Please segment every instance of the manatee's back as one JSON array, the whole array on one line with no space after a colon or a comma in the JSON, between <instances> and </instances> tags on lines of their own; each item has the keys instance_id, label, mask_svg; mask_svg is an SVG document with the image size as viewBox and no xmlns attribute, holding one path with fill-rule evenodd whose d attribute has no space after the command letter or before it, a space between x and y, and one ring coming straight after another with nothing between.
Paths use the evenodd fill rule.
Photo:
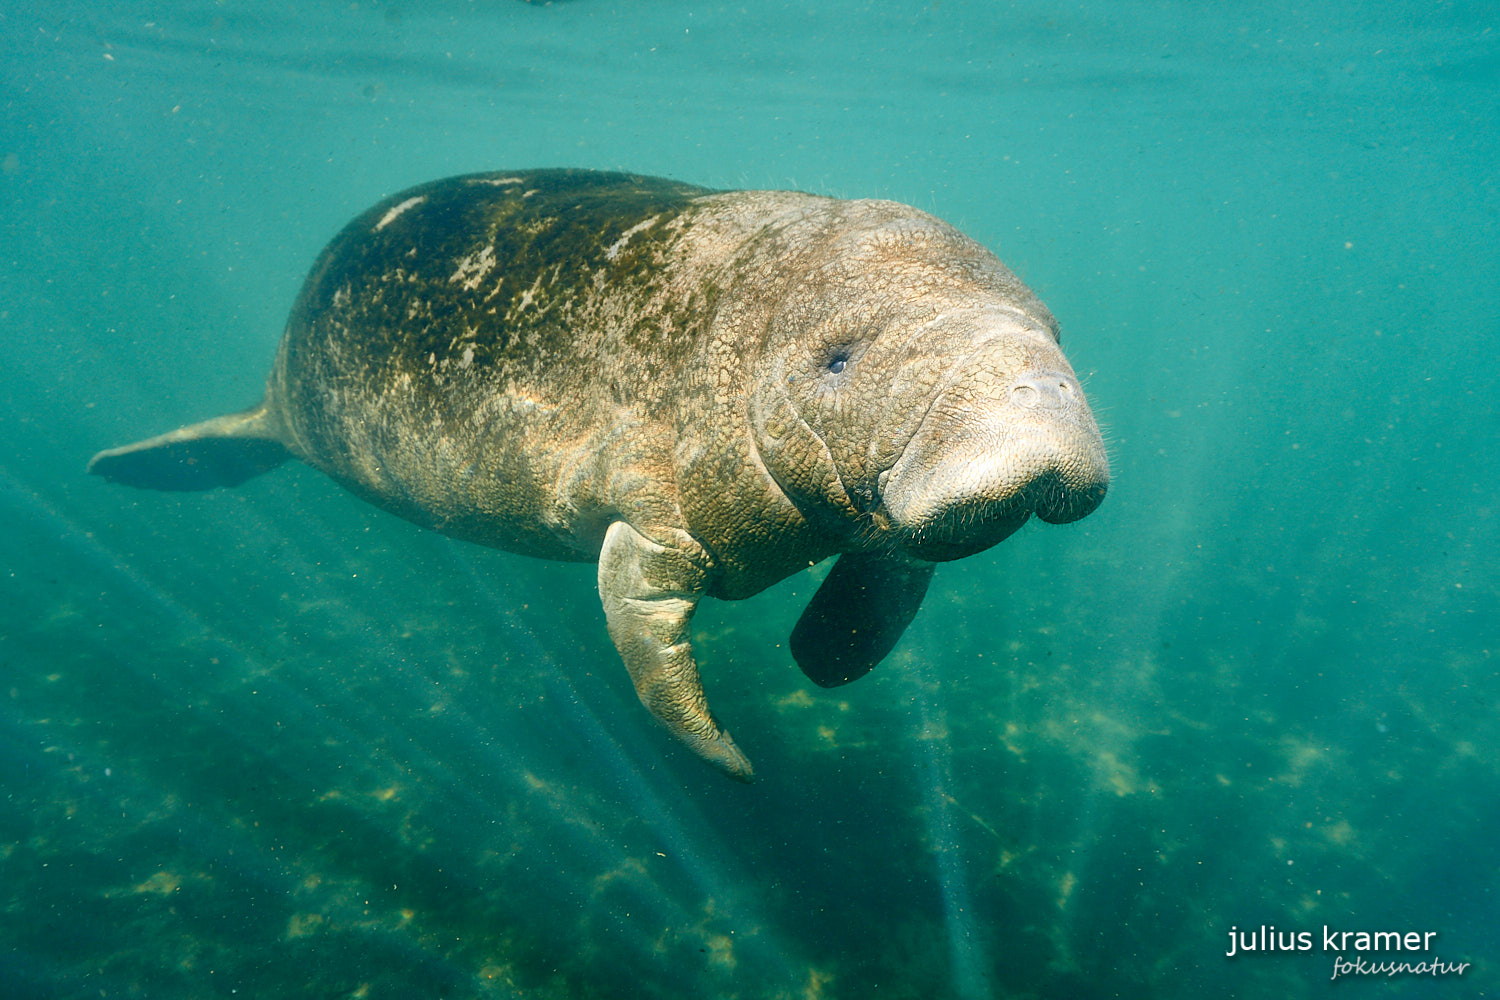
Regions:
<instances>
[{"instance_id":1,"label":"manatee's back","mask_svg":"<svg viewBox=\"0 0 1500 1000\"><path fill-rule=\"evenodd\" d=\"M537 515L564 464L626 405L639 408L650 387L670 384L664 370L694 352L709 310L668 290L677 221L704 189L653 178L585 171L550 170L463 176L417 187L388 199L357 218L331 242L315 266L290 317L270 386L290 446L299 456L368 498L407 517L480 542L555 557L579 557L553 548L546 534L510 528Z\"/></svg>"}]
</instances>

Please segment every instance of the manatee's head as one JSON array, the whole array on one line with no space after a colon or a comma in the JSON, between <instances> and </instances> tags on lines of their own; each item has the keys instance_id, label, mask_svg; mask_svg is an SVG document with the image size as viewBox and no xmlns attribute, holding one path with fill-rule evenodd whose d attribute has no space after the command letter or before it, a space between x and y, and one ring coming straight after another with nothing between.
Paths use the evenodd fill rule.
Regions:
<instances>
[{"instance_id":1,"label":"manatee's head","mask_svg":"<svg viewBox=\"0 0 1500 1000\"><path fill-rule=\"evenodd\" d=\"M825 263L779 315L761 358L751 400L752 433L766 468L805 516L850 527L850 547L892 546L921 561L959 559L992 546L1022 526L1033 513L1049 523L1072 522L1092 512L1104 497L1110 476L1103 442L1076 376L1059 348L1056 322L1038 299L989 252L933 218L905 209L906 217L876 222L835 242Z\"/></svg>"}]
</instances>

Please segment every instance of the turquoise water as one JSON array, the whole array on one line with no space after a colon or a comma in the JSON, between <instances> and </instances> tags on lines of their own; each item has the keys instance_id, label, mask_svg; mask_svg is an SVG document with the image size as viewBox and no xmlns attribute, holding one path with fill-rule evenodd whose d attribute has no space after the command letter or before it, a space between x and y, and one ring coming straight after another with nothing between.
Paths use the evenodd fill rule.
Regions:
<instances>
[{"instance_id":1,"label":"turquoise water","mask_svg":"<svg viewBox=\"0 0 1500 1000\"><path fill-rule=\"evenodd\" d=\"M0 10L0 330L0 794L0 993L8 997L1245 997L1494 995L1500 910L1500 592L1496 576L1500 14L1489 4L1198 5L1185 3L935 4L75 3ZM817 575L797 577L745 603L705 603L694 632L714 708L758 766L755 785L731 784L669 741L639 706L605 632L590 567L538 562L451 542L368 507L310 469L289 465L232 491L157 495L84 476L92 452L253 402L306 267L344 221L403 186L471 170L556 165L624 169L716 187L778 187L906 201L949 220L999 253L1051 306L1107 437L1116 481L1099 512L1069 527L1031 526L993 550L940 568L921 615L890 659L860 683L826 693L803 680L785 644ZM1463 974L1331 977L1322 928L1437 932L1423 958L1470 964ZM1311 949L1226 956L1230 932L1311 931Z\"/></svg>"}]
</instances>

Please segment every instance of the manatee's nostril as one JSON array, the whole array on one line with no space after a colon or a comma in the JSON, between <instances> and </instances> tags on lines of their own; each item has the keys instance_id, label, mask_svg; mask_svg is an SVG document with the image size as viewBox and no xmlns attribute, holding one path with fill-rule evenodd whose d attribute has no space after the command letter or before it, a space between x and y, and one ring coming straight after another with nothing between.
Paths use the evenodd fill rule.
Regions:
<instances>
[{"instance_id":1,"label":"manatee's nostril","mask_svg":"<svg viewBox=\"0 0 1500 1000\"><path fill-rule=\"evenodd\" d=\"M1044 376L1028 376L1017 379L1011 390L1011 400L1015 405L1030 409L1041 407L1062 407L1078 405L1078 392L1073 382L1065 377L1050 373Z\"/></svg>"}]
</instances>

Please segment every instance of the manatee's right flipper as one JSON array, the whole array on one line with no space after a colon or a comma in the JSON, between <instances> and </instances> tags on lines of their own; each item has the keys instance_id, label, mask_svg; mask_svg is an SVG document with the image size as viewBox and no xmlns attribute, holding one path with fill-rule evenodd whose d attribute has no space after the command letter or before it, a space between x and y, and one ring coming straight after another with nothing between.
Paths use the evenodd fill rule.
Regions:
<instances>
[{"instance_id":1,"label":"manatee's right flipper","mask_svg":"<svg viewBox=\"0 0 1500 1000\"><path fill-rule=\"evenodd\" d=\"M846 684L866 674L891 651L919 609L934 570L934 563L912 561L889 553L871 552L842 554L802 614L790 637L791 652L804 673L822 688Z\"/></svg>"},{"instance_id":2,"label":"manatee's right flipper","mask_svg":"<svg viewBox=\"0 0 1500 1000\"><path fill-rule=\"evenodd\" d=\"M234 486L277 466L292 456L278 437L276 426L264 402L255 408L193 424L140 442L99 452L89 461L88 472L125 485L169 491L198 491L223 486Z\"/></svg>"},{"instance_id":3,"label":"manatee's right flipper","mask_svg":"<svg viewBox=\"0 0 1500 1000\"><path fill-rule=\"evenodd\" d=\"M707 586L708 554L685 532L673 529L673 547L649 539L624 522L615 522L608 529L599 559L599 587L609 633L625 663L641 702L676 738L731 777L748 782L754 773L749 761L709 712L690 643L689 622Z\"/></svg>"}]
</instances>

